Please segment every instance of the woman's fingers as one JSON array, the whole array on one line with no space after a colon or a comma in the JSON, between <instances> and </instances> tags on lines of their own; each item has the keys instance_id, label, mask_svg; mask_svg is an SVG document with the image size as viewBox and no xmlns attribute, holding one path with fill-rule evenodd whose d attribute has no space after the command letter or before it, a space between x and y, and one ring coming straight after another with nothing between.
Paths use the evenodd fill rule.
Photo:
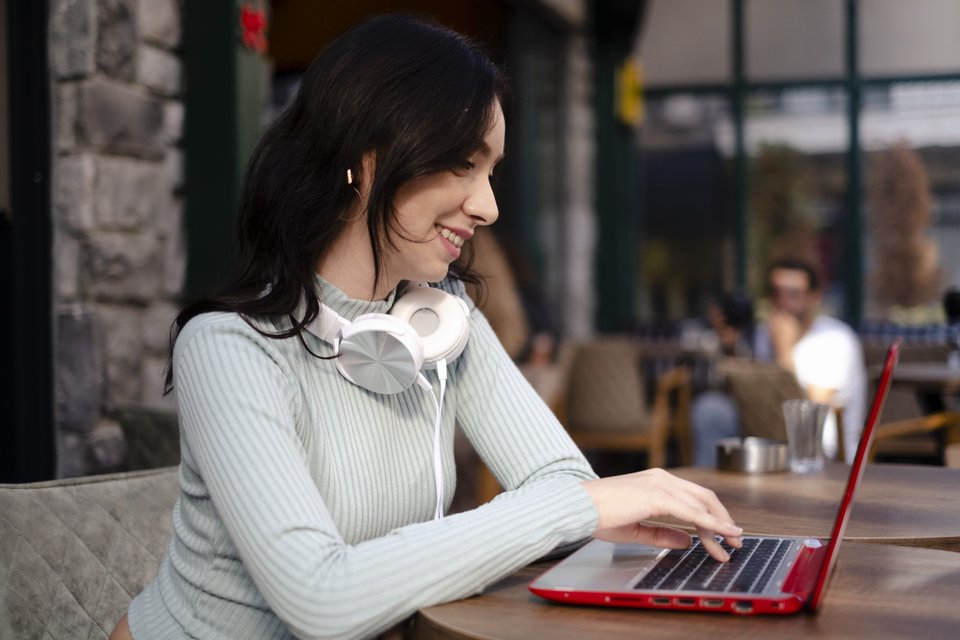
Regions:
<instances>
[{"instance_id":1,"label":"woman's fingers","mask_svg":"<svg viewBox=\"0 0 960 640\"><path fill-rule=\"evenodd\" d=\"M658 525L640 524L634 526L628 526L595 532L594 537L609 542L620 543L646 544L658 547L674 549L686 549L690 547L692 541L690 535L685 531L671 527ZM709 554L718 561L725 562L729 560L729 554L715 539L711 532L698 529L702 544Z\"/></svg>"},{"instance_id":2,"label":"woman's fingers","mask_svg":"<svg viewBox=\"0 0 960 640\"><path fill-rule=\"evenodd\" d=\"M584 485L596 505L599 516L597 536L612 541L628 541L623 537L660 546L680 547L689 546L689 536L675 529L642 524L644 520L654 517L670 516L693 525L703 540L705 549L717 560L725 561L730 557L715 538L717 534L724 537L731 546L739 547L742 530L733 523L727 511L713 492L694 483L680 479L660 469L654 469L639 473L587 481Z\"/></svg>"},{"instance_id":3,"label":"woman's fingers","mask_svg":"<svg viewBox=\"0 0 960 640\"><path fill-rule=\"evenodd\" d=\"M733 522L727 511L713 492L697 485L676 479L679 481L666 486L664 490L668 497L665 512L652 515L669 515L689 522L695 526L715 530L725 536L737 536L742 532Z\"/></svg>"},{"instance_id":4,"label":"woman's fingers","mask_svg":"<svg viewBox=\"0 0 960 640\"><path fill-rule=\"evenodd\" d=\"M698 528L697 530L702 545L713 558L721 562L726 562L730 558L729 554L716 539L713 532Z\"/></svg>"},{"instance_id":5,"label":"woman's fingers","mask_svg":"<svg viewBox=\"0 0 960 640\"><path fill-rule=\"evenodd\" d=\"M707 490L703 493L697 491L692 494L687 491L681 490L672 494L674 507L669 515L693 524L701 538L713 542L715 534L723 536L731 547L738 548L742 546L740 538L742 529L734 525L725 508L719 503L712 491ZM715 548L709 543L705 541L705 546L715 558L721 554L715 552L722 548L718 543ZM692 485L698 489L703 489L696 485Z\"/></svg>"},{"instance_id":6,"label":"woman's fingers","mask_svg":"<svg viewBox=\"0 0 960 640\"><path fill-rule=\"evenodd\" d=\"M732 524L733 520L729 513L712 490L706 488L686 480L676 478L678 487L687 495L692 496L696 503L704 506L708 512L725 522Z\"/></svg>"}]
</instances>

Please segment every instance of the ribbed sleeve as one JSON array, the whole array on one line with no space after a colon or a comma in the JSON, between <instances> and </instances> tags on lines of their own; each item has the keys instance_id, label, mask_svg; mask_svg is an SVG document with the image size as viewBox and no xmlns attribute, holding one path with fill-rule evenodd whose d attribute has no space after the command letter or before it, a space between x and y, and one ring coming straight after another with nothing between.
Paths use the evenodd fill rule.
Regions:
<instances>
[{"instance_id":1,"label":"ribbed sleeve","mask_svg":"<svg viewBox=\"0 0 960 640\"><path fill-rule=\"evenodd\" d=\"M333 361L313 357L298 340L276 340L262 335L233 314L206 314L191 321L178 337L174 358L174 374L181 427L181 495L174 512L174 536L156 579L130 606L130 623L134 638L348 638L372 636L428 605L465 597L560 545L589 536L597 515L581 481L595 476L566 434L500 347L485 318L473 310L468 348L452 365L443 410L442 439L446 487L454 486L453 445L454 424L458 424L507 490L491 503L469 512L431 521L435 496L433 465L434 400L418 386L393 396L379 396L355 386L338 374ZM386 311L392 300L375 303L350 300L321 280L323 300L350 320L363 313ZM330 345L306 336L313 352L329 356ZM444 288L466 298L460 283L444 283ZM260 328L274 332L280 325L259 321Z\"/></svg>"}]
</instances>

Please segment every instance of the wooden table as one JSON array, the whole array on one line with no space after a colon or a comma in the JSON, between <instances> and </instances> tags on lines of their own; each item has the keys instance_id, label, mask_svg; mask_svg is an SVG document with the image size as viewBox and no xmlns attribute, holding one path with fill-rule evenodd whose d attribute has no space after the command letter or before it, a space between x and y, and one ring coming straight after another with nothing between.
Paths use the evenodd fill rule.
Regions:
<instances>
[{"instance_id":1,"label":"wooden table","mask_svg":"<svg viewBox=\"0 0 960 640\"><path fill-rule=\"evenodd\" d=\"M946 363L938 362L906 362L898 364L894 371L891 385L913 389L925 414L942 412L947 408L944 396L960 392L960 369L951 368ZM881 372L880 368L875 368L870 371L874 379L878 378Z\"/></svg>"},{"instance_id":2,"label":"wooden table","mask_svg":"<svg viewBox=\"0 0 960 640\"><path fill-rule=\"evenodd\" d=\"M885 428L891 431L891 437L912 433L934 432L936 453L944 464L955 468L960 466L960 428L957 424L960 407L956 399L960 391L960 369L950 367L945 362L907 362L898 364L894 372L892 383L894 387L912 391L923 415L913 420L905 420L892 424L880 424L877 439L883 438ZM875 380L880 374L880 369L874 367L871 372Z\"/></svg>"},{"instance_id":3,"label":"wooden table","mask_svg":"<svg viewBox=\"0 0 960 640\"><path fill-rule=\"evenodd\" d=\"M415 618L412 637L426 640L449 639L511 639L654 638L728 637L749 638L867 637L874 638L954 638L960 623L960 509L960 470L936 466L869 464L859 487L836 568L818 615L744 617L705 613L680 613L636 609L566 606L547 602L528 592L527 584L550 566L549 562L526 567L487 589L485 595L421 610ZM849 468L839 463L829 463L820 473L803 475L789 473L747 474L692 467L671 469L672 473L713 489L747 533L828 536Z\"/></svg>"},{"instance_id":4,"label":"wooden table","mask_svg":"<svg viewBox=\"0 0 960 640\"><path fill-rule=\"evenodd\" d=\"M908 362L899 363L894 371L892 383L897 384L902 383L909 384L915 387L921 387L950 392L960 391L960 369L952 368L945 363L929 362Z\"/></svg>"},{"instance_id":5,"label":"wooden table","mask_svg":"<svg viewBox=\"0 0 960 640\"><path fill-rule=\"evenodd\" d=\"M764 616L743 617L726 614L694 613L574 606L550 603L528 592L527 584L550 564L530 565L487 589L484 595L421 610L416 616L411 635L415 639L558 640L649 638L711 638L718 637L791 639L816 637L847 638L954 638L960 625L960 553L889 545L846 542L840 550L838 562L818 615Z\"/></svg>"},{"instance_id":6,"label":"wooden table","mask_svg":"<svg viewBox=\"0 0 960 640\"><path fill-rule=\"evenodd\" d=\"M845 535L846 540L885 543L960 551L960 469L920 465L871 464L867 466L855 499ZM778 535L828 536L846 482L849 466L838 463L828 463L820 473L802 475L786 472L763 474L749 474L694 467L670 469L671 473L714 490L735 521L748 533Z\"/></svg>"}]
</instances>

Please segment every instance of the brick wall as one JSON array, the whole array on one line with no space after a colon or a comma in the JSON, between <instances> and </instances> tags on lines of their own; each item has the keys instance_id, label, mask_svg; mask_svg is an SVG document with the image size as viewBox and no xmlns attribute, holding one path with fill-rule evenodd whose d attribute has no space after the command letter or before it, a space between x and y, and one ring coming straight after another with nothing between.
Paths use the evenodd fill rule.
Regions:
<instances>
[{"instance_id":1,"label":"brick wall","mask_svg":"<svg viewBox=\"0 0 960 640\"><path fill-rule=\"evenodd\" d=\"M54 121L53 184L55 351L58 477L120 469L124 463L124 443L117 416L128 405L171 409L171 399L162 397L162 376L165 365L168 329L176 311L184 277L185 261L182 221L182 152L180 146L183 120L180 10L179 0L50 0L49 38Z\"/></svg>"}]
</instances>

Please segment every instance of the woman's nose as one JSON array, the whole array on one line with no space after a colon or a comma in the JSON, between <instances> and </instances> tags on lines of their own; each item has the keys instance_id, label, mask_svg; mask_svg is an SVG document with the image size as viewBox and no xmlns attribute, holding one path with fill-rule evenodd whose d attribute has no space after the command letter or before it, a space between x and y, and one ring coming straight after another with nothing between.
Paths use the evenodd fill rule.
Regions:
<instances>
[{"instance_id":1,"label":"woman's nose","mask_svg":"<svg viewBox=\"0 0 960 640\"><path fill-rule=\"evenodd\" d=\"M468 197L464 204L464 211L480 225L489 225L494 223L499 217L499 212L492 186L488 179L482 179L477 186Z\"/></svg>"}]
</instances>

